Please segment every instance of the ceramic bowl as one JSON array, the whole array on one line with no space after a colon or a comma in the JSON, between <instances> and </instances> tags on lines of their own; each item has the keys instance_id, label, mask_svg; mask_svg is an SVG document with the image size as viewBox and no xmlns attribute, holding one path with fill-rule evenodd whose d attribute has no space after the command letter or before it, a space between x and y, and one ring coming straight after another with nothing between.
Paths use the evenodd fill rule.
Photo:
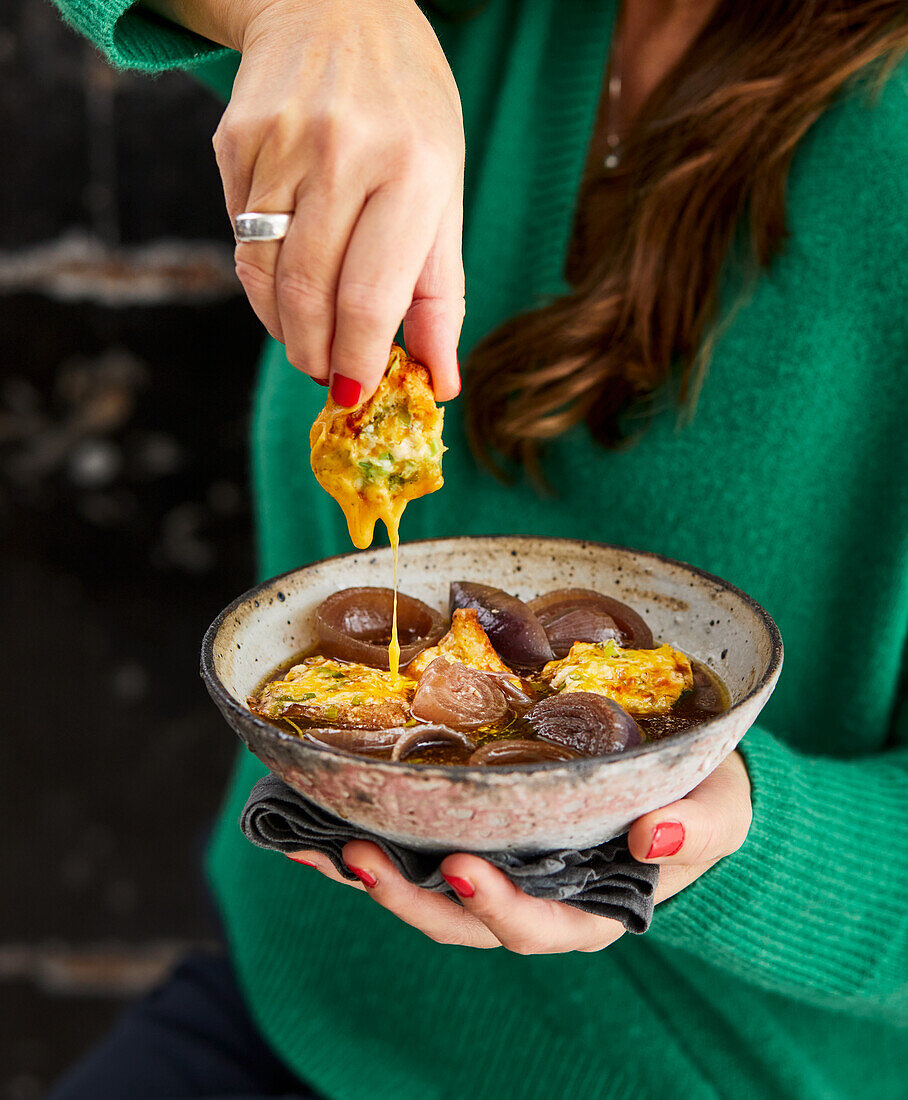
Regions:
<instances>
[{"instance_id":1,"label":"ceramic bowl","mask_svg":"<svg viewBox=\"0 0 908 1100\"><path fill-rule=\"evenodd\" d=\"M325 597L344 587L391 584L392 563L389 549L370 550L327 559L264 582L235 600L211 625L202 644L201 671L210 694L230 726L271 771L316 804L372 833L419 849L534 852L593 845L622 833L637 816L683 797L736 747L771 695L782 665L782 641L773 620L756 602L732 585L691 566L656 555L587 541L507 536L430 540L402 545L399 565L400 591L446 610L450 580L464 579L494 584L526 600L559 587L590 587L628 602L647 620L657 640L671 643L712 668L728 686L732 708L675 737L612 756L530 765L456 767L381 761L314 746L252 715L244 701L277 666L315 645L314 610Z\"/></svg>"}]
</instances>

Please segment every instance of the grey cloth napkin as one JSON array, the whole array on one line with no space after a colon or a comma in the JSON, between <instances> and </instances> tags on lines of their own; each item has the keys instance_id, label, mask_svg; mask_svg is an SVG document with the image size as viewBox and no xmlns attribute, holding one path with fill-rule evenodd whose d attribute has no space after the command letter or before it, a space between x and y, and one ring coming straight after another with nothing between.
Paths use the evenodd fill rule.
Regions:
<instances>
[{"instance_id":1,"label":"grey cloth napkin","mask_svg":"<svg viewBox=\"0 0 908 1100\"><path fill-rule=\"evenodd\" d=\"M658 866L640 864L629 853L625 836L586 849L562 849L525 857L509 852L482 853L482 857L506 873L517 886L531 896L565 902L584 911L620 921L630 933L644 933L648 927L653 913L653 898L659 875ZM282 852L314 850L330 858L338 872L351 881L357 880L340 858L344 845L355 838L375 842L408 880L418 886L459 899L440 873L439 865L449 852L419 851L376 836L321 809L271 774L260 780L251 791L240 820L242 832L256 846Z\"/></svg>"}]
</instances>

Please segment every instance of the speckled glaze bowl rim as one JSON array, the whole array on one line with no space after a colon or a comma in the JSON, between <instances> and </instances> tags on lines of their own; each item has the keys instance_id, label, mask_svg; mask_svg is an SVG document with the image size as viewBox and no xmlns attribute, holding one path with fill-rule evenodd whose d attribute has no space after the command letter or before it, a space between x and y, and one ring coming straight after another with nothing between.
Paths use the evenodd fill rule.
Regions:
<instances>
[{"instance_id":1,"label":"speckled glaze bowl rim","mask_svg":"<svg viewBox=\"0 0 908 1100\"><path fill-rule=\"evenodd\" d=\"M704 729L725 721L757 695L775 678L782 664L783 646L780 631L769 613L747 593L719 577L688 563L656 553L613 544L575 538L521 535L489 535L485 536L463 536L463 541L498 541L512 543L553 543L616 551L681 569L710 583L738 598L756 613L770 638L770 657L764 673L750 691L727 710L669 738L643 744L633 750L596 757L582 757L571 760L495 766L420 764L374 758L305 742L256 715L235 700L222 684L215 668L214 641L224 621L240 607L280 581L316 567L360 554L389 550L383 546L329 556L263 580L233 600L211 623L203 638L200 660L200 674L215 702L235 715L240 722L251 725L266 738L294 745L300 752L324 754L369 766L400 769L425 777L435 775L454 780L485 775L526 774L565 769L582 772L608 764L623 762L671 747L676 748L698 736ZM411 547L461 541L455 536L416 540L401 545L402 552Z\"/></svg>"}]
</instances>

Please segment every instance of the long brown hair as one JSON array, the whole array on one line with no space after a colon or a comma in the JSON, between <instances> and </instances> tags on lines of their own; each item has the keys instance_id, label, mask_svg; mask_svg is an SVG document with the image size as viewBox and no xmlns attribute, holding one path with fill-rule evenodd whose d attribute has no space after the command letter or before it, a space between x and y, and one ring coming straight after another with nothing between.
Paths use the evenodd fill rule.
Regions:
<instances>
[{"instance_id":1,"label":"long brown hair","mask_svg":"<svg viewBox=\"0 0 908 1100\"><path fill-rule=\"evenodd\" d=\"M647 400L666 381L674 364L680 368L680 399L687 402L705 365L716 320L720 277L733 243L743 238L751 268L766 268L787 237L785 191L790 161L798 142L852 76L876 62L880 78L908 49L908 5L900 0L720 0L708 22L680 62L646 102L624 146L621 168L590 184L613 192L604 245L570 294L510 320L482 341L472 353L466 374L470 434L475 451L501 471L494 452L525 464L538 476L540 451L545 442L586 419L597 440L613 446L627 436L625 412Z\"/></svg>"}]
</instances>

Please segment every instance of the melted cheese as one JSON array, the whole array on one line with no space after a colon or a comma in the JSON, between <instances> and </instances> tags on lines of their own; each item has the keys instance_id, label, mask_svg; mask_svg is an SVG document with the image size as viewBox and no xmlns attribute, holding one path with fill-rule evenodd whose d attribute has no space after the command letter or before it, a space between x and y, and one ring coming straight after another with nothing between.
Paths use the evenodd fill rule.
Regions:
<instances>
[{"instance_id":1,"label":"melted cheese","mask_svg":"<svg viewBox=\"0 0 908 1100\"><path fill-rule=\"evenodd\" d=\"M399 546L398 531L396 527L387 529L392 550L393 566L393 594L392 628L389 646L389 669L392 679L392 683L397 684L399 678L400 650L397 613L398 603L398 556Z\"/></svg>"},{"instance_id":2,"label":"melted cheese","mask_svg":"<svg viewBox=\"0 0 908 1100\"><path fill-rule=\"evenodd\" d=\"M394 344L385 376L370 399L353 409L338 406L330 396L310 431L311 467L321 486L338 502L346 518L351 538L356 548L365 549L372 543L376 521L383 520L394 545L403 512L408 502L440 488L443 483L441 471L443 412L435 403L427 370Z\"/></svg>"},{"instance_id":3,"label":"melted cheese","mask_svg":"<svg viewBox=\"0 0 908 1100\"><path fill-rule=\"evenodd\" d=\"M423 651L408 665L407 674L416 678L437 657L442 656L476 670L504 673L513 672L501 660L479 622L477 609L454 609L451 629L440 640L437 645Z\"/></svg>"},{"instance_id":4,"label":"melted cheese","mask_svg":"<svg viewBox=\"0 0 908 1100\"><path fill-rule=\"evenodd\" d=\"M441 471L443 412L435 403L427 368L408 357L399 346L393 345L384 378L370 399L352 410L337 405L330 396L310 431L311 465L319 484L338 502L345 516L353 545L362 550L372 544L376 521L381 520L386 527L392 549L394 574L394 603L389 658L392 683L398 681L400 651L397 623L397 575L400 520L408 502L438 489L444 484Z\"/></svg>"},{"instance_id":5,"label":"melted cheese","mask_svg":"<svg viewBox=\"0 0 908 1100\"><path fill-rule=\"evenodd\" d=\"M643 715L669 711L682 693L693 687L693 675L689 659L684 654L668 645L649 650L620 649L615 642L599 643L575 642L565 658L548 663L542 671L542 678L557 692L591 692L608 696L632 714Z\"/></svg>"},{"instance_id":6,"label":"melted cheese","mask_svg":"<svg viewBox=\"0 0 908 1100\"><path fill-rule=\"evenodd\" d=\"M368 666L318 656L309 658L294 666L280 679L267 683L258 697L249 701L252 709L268 717L299 716L329 724L369 725L385 722L390 726L406 721L409 716L409 704L416 686L413 680Z\"/></svg>"}]
</instances>

